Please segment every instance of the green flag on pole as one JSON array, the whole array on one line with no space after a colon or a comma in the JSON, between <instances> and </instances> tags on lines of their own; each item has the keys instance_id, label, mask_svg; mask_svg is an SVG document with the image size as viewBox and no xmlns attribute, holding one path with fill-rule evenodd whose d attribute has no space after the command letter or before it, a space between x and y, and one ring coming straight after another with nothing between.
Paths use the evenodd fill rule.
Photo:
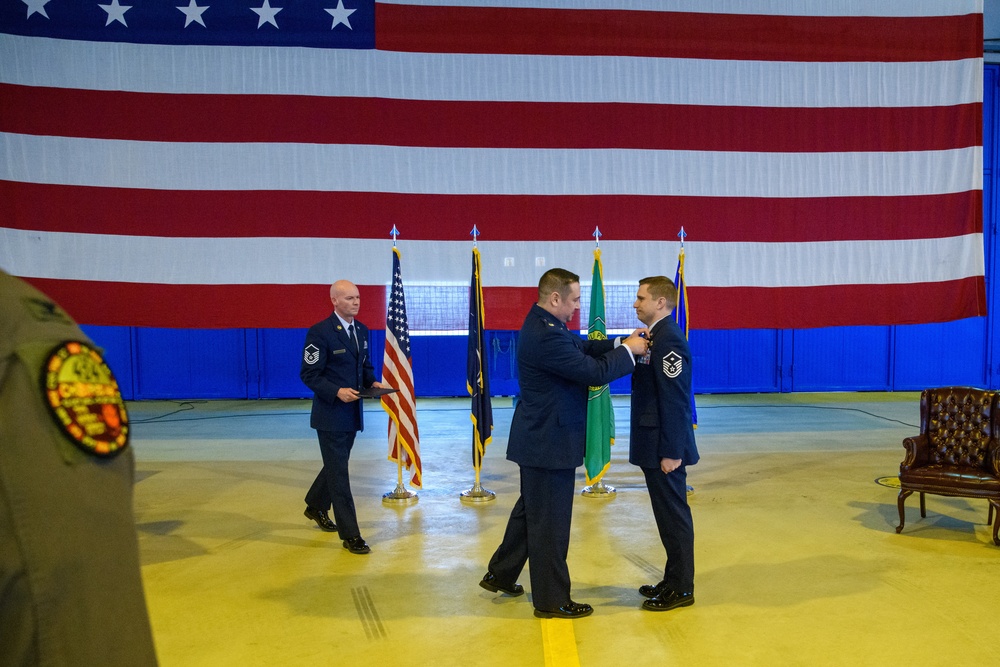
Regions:
<instances>
[{"instance_id":1,"label":"green flag on pole","mask_svg":"<svg viewBox=\"0 0 1000 667\"><path fill-rule=\"evenodd\" d=\"M609 468L611 456L610 448L614 441L615 424L609 386L589 387L585 464L587 485L598 482ZM590 303L590 317L588 331L588 339L606 340L606 334L603 274L600 248L594 250L593 276Z\"/></svg>"}]
</instances>

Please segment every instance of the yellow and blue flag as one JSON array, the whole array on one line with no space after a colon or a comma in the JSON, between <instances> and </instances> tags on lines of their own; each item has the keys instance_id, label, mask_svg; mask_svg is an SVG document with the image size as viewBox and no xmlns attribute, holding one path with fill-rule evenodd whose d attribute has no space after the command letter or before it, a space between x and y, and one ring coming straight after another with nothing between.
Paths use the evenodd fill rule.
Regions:
<instances>
[{"instance_id":1,"label":"yellow and blue flag","mask_svg":"<svg viewBox=\"0 0 1000 667\"><path fill-rule=\"evenodd\" d=\"M467 388L472 399L471 418L474 426L473 465L476 471L480 471L483 455L492 438L493 420L487 368L484 359L485 352L484 307L481 277L481 263L479 249L473 247L472 276L470 283L467 372Z\"/></svg>"},{"instance_id":2,"label":"yellow and blue flag","mask_svg":"<svg viewBox=\"0 0 1000 667\"><path fill-rule=\"evenodd\" d=\"M674 311L674 318L688 340L689 336L689 311L685 277L684 274L685 252L682 245L679 254L677 268L675 274L674 283L677 290L677 305ZM692 423L696 429L698 421L693 388L693 383L690 397L692 416Z\"/></svg>"}]
</instances>

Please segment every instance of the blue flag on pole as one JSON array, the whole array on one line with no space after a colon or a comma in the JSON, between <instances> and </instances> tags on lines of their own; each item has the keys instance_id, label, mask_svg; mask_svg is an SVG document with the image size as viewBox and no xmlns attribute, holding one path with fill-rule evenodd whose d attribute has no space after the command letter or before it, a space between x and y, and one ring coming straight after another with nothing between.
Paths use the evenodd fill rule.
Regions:
<instances>
[{"instance_id":1,"label":"blue flag on pole","mask_svg":"<svg viewBox=\"0 0 1000 667\"><path fill-rule=\"evenodd\" d=\"M484 363L485 339L483 294L482 290L480 254L478 248L473 248L472 274L469 296L469 312L467 374L467 388L472 399L471 419L474 425L473 464L475 470L479 471L486 448L492 438L493 421L487 367Z\"/></svg>"},{"instance_id":2,"label":"blue flag on pole","mask_svg":"<svg viewBox=\"0 0 1000 667\"><path fill-rule=\"evenodd\" d=\"M677 289L677 305L674 311L674 316L677 323L684 333L685 338L689 338L689 314L688 303L684 273L685 252L682 245L679 255L677 267L675 274L674 283ZM690 398L692 414L692 423L696 429L698 421L692 382L692 389Z\"/></svg>"}]
</instances>

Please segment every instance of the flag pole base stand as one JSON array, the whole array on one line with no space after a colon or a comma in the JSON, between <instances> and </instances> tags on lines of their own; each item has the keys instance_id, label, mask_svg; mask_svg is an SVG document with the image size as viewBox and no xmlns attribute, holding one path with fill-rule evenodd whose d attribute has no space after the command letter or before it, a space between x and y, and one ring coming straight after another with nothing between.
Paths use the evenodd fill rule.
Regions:
<instances>
[{"instance_id":1,"label":"flag pole base stand","mask_svg":"<svg viewBox=\"0 0 1000 667\"><path fill-rule=\"evenodd\" d=\"M604 484L603 481L598 481L597 483L586 487L582 490L581 495L590 498L596 498L609 500L615 497L617 492L614 487Z\"/></svg>"},{"instance_id":2,"label":"flag pole base stand","mask_svg":"<svg viewBox=\"0 0 1000 667\"><path fill-rule=\"evenodd\" d=\"M406 489L401 483L391 492L383 494L381 502L385 505L397 506L415 504L418 500L418 495L415 493Z\"/></svg>"},{"instance_id":3,"label":"flag pole base stand","mask_svg":"<svg viewBox=\"0 0 1000 667\"><path fill-rule=\"evenodd\" d=\"M469 504L480 504L490 502L496 500L496 494L492 491L485 489L478 483L471 488L460 493L460 499L462 503Z\"/></svg>"}]
</instances>

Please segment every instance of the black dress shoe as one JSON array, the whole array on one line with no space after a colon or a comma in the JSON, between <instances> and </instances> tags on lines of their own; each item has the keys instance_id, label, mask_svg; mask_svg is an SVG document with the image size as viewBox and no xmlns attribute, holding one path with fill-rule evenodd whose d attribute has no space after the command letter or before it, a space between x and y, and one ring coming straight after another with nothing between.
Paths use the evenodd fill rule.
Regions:
<instances>
[{"instance_id":1,"label":"black dress shoe","mask_svg":"<svg viewBox=\"0 0 1000 667\"><path fill-rule=\"evenodd\" d=\"M665 581L661 581L654 585L643 585L637 590L641 595L647 598L653 598L661 594L663 591L668 590L667 585Z\"/></svg>"},{"instance_id":2,"label":"black dress shoe","mask_svg":"<svg viewBox=\"0 0 1000 667\"><path fill-rule=\"evenodd\" d=\"M555 610L547 610L535 609L534 616L540 618L565 618L570 619L581 618L593 614L593 609L589 604L570 602L562 606Z\"/></svg>"},{"instance_id":3,"label":"black dress shoe","mask_svg":"<svg viewBox=\"0 0 1000 667\"><path fill-rule=\"evenodd\" d=\"M357 536L343 541L343 546L352 553L357 554L366 554L370 552L370 548L361 536Z\"/></svg>"},{"instance_id":4,"label":"black dress shoe","mask_svg":"<svg viewBox=\"0 0 1000 667\"><path fill-rule=\"evenodd\" d=\"M329 517L328 513L324 510L320 510L307 506L307 507L303 515L316 522L320 529L329 532L335 532L337 528L333 521Z\"/></svg>"},{"instance_id":5,"label":"black dress shoe","mask_svg":"<svg viewBox=\"0 0 1000 667\"><path fill-rule=\"evenodd\" d=\"M677 608L689 606L694 604L694 597L693 593L681 593L674 591L663 591L661 594L653 598L645 600L642 604L642 608L649 611L667 611Z\"/></svg>"},{"instance_id":6,"label":"black dress shoe","mask_svg":"<svg viewBox=\"0 0 1000 667\"><path fill-rule=\"evenodd\" d=\"M493 573L487 572L479 583L482 588L492 592L502 592L508 595L516 597L524 594L524 588L519 584L515 583L511 586L500 584Z\"/></svg>"}]
</instances>

